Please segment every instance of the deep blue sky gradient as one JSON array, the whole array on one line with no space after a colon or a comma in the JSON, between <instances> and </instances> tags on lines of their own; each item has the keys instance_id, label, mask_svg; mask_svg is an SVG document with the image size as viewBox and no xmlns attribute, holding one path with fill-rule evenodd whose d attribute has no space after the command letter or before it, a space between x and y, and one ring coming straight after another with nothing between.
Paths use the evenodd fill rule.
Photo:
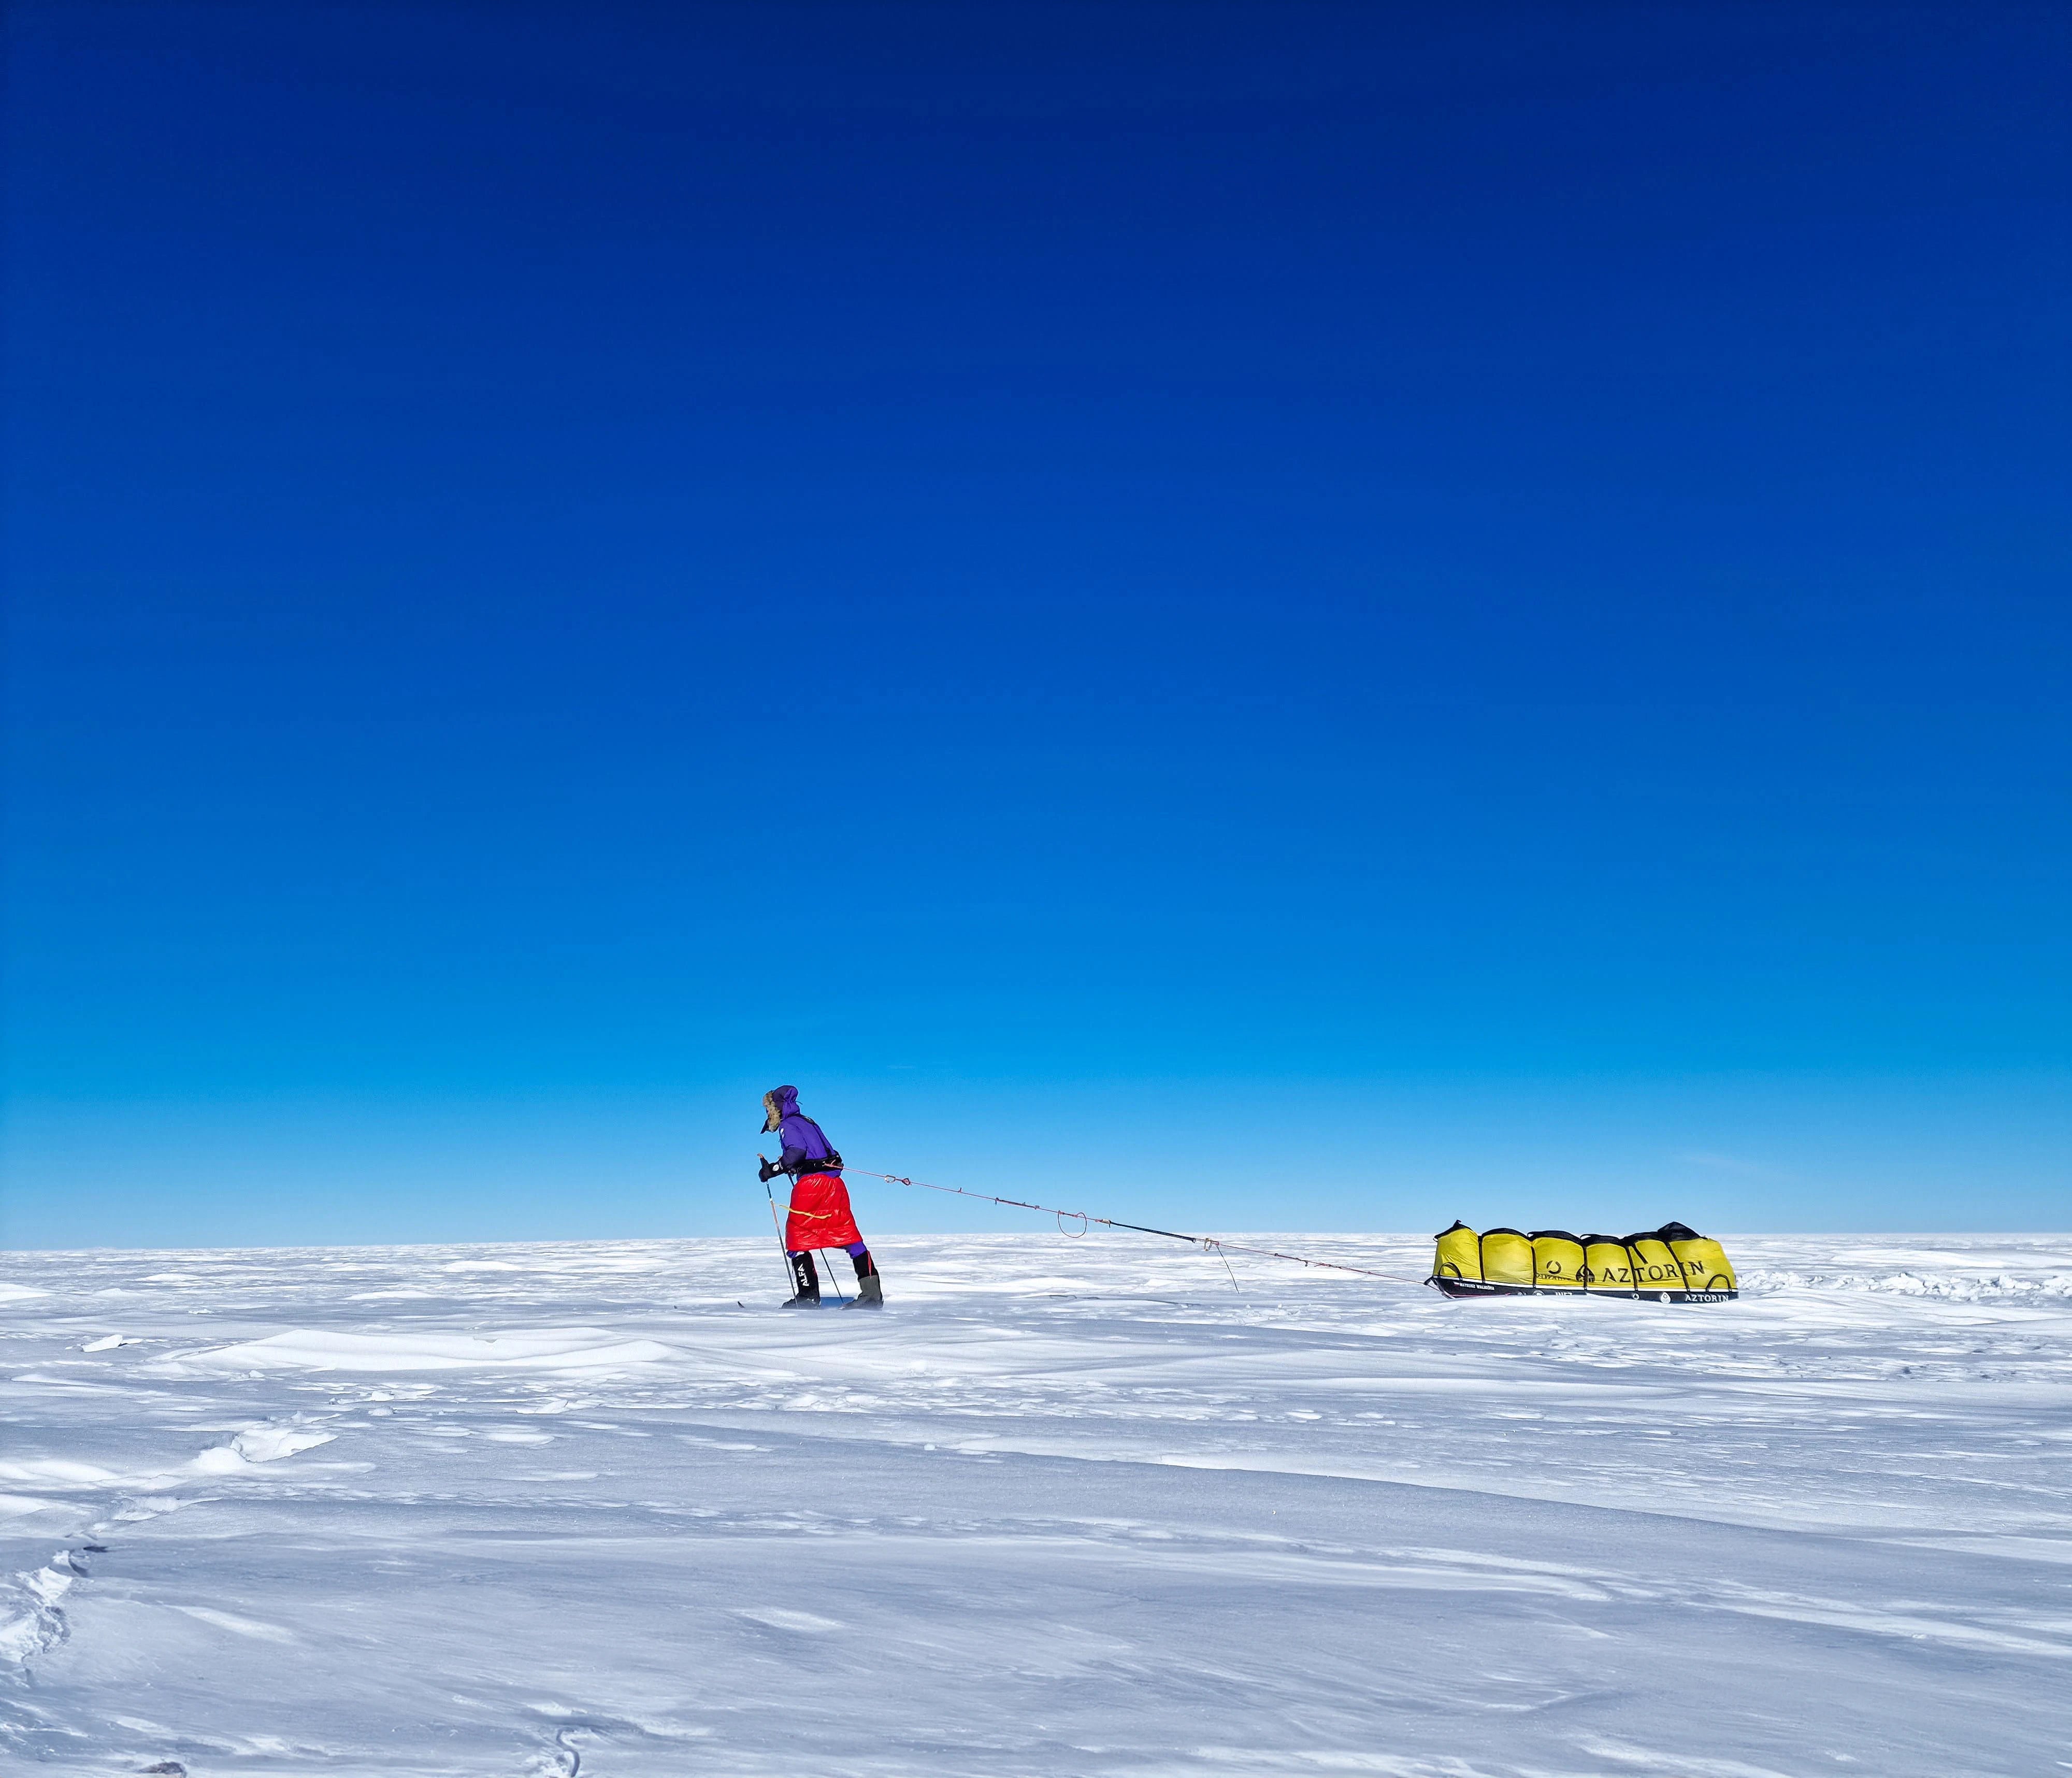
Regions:
<instances>
[{"instance_id":1,"label":"deep blue sky gradient","mask_svg":"<svg viewBox=\"0 0 2072 1778\"><path fill-rule=\"evenodd\" d=\"M758 1095L787 1079L860 1164L1185 1226L1414 1228L1445 1223L2061 1228L2072 1201L2072 611L2066 593L2072 244L2067 14L2026 6L29 5L9 10L7 1172L0 1235L17 1246L753 1232ZM873 1187L857 1193L866 1228L1018 1225Z\"/></svg>"}]
</instances>

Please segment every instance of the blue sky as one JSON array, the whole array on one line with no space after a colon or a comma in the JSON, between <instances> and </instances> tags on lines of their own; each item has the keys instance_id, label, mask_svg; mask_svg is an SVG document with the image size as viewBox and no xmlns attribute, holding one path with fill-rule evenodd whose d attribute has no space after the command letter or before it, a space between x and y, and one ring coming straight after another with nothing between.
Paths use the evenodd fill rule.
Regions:
<instances>
[{"instance_id":1,"label":"blue sky","mask_svg":"<svg viewBox=\"0 0 2072 1778\"><path fill-rule=\"evenodd\" d=\"M754 1233L758 1095L788 1081L859 1165L1191 1227L1437 1229L1456 1216L1542 1226L2062 1228L2072 1181L2072 729L2067 724L2068 25L2049 6L24 5L10 10L6 1241L52 1246ZM859 1182L865 1230L1028 1224Z\"/></svg>"}]
</instances>

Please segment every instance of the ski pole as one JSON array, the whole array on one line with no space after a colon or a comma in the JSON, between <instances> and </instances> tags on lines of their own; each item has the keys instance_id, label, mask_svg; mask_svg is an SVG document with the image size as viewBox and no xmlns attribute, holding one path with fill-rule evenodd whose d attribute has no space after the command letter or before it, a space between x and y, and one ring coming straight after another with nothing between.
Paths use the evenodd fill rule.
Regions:
<instances>
[{"instance_id":1,"label":"ski pole","mask_svg":"<svg viewBox=\"0 0 2072 1778\"><path fill-rule=\"evenodd\" d=\"M783 1230L768 1182L765 1180L766 1197L768 1200L779 1246L780 1262L783 1267L787 1287L795 1295L798 1293L798 1285L791 1268L789 1250L785 1243ZM767 1162L763 1156L758 1153L758 1160Z\"/></svg>"}]
</instances>

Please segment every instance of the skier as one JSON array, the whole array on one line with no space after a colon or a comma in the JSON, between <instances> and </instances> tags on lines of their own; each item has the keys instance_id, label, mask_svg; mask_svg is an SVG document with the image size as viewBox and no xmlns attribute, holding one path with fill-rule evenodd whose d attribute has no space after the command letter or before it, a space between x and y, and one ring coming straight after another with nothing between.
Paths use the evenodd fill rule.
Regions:
<instances>
[{"instance_id":1,"label":"skier","mask_svg":"<svg viewBox=\"0 0 2072 1778\"><path fill-rule=\"evenodd\" d=\"M784 1085L764 1094L765 1133L779 1132L783 1145L780 1159L774 1163L758 1154L764 1183L781 1173L791 1178L789 1214L783 1238L797 1290L786 1307L813 1307L820 1303L820 1284L812 1249L842 1246L854 1262L858 1294L849 1307L882 1308L882 1282L874 1262L857 1227L841 1172L844 1162L816 1122L798 1111L796 1087Z\"/></svg>"}]
</instances>

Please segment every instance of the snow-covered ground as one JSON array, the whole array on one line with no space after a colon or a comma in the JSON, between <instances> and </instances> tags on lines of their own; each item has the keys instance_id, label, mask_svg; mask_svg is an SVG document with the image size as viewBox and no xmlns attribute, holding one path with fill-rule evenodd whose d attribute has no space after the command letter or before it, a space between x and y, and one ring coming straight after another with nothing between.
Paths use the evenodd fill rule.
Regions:
<instances>
[{"instance_id":1,"label":"snow-covered ground","mask_svg":"<svg viewBox=\"0 0 2072 1778\"><path fill-rule=\"evenodd\" d=\"M0 1463L0 1751L52 1772L435 1775L1333 1773L1951 1777L2072 1771L2072 1237L1730 1238L1748 1294L1704 1308L1536 1299L1449 1303L1427 1290L1239 1260L1240 1295L1215 1260L1137 1237L886 1240L887 1313L783 1314L771 1242L660 1242L468 1248L12 1254L0 1263L8 1390ZM1416 1276L1429 1264L1424 1238L1304 1237L1290 1244Z\"/></svg>"}]
</instances>

